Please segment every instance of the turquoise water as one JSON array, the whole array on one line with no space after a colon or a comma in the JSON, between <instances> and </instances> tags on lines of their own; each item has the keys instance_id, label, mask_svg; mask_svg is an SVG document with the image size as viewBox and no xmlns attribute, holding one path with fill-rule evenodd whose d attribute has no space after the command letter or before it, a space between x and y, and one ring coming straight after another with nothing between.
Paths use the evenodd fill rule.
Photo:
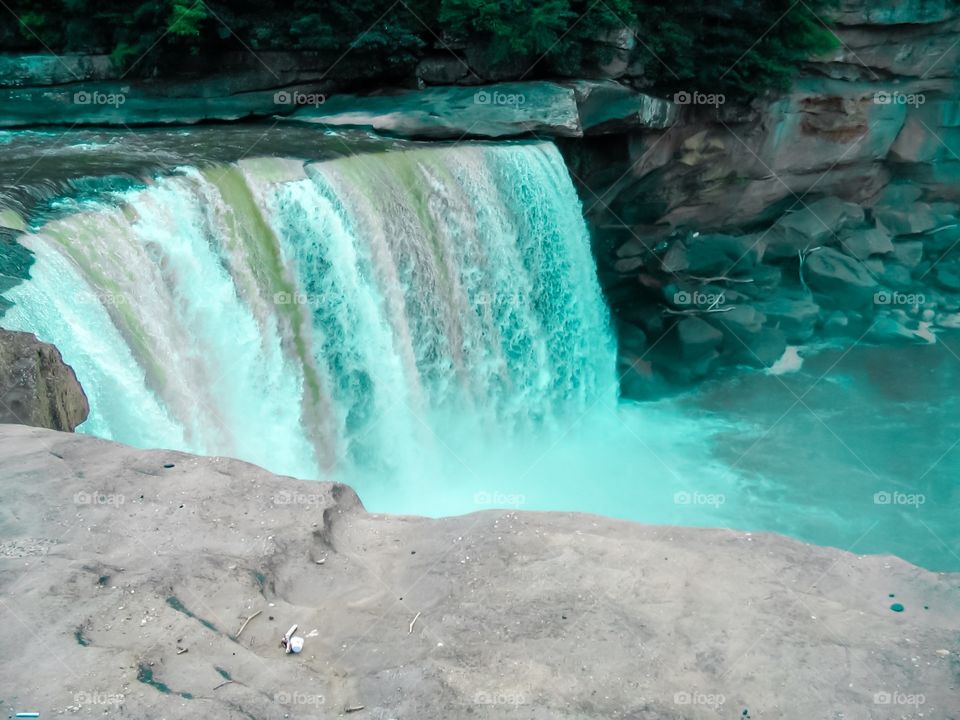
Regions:
<instances>
[{"instance_id":1,"label":"turquoise water","mask_svg":"<svg viewBox=\"0 0 960 720\"><path fill-rule=\"evenodd\" d=\"M370 510L431 515L457 514L491 507L583 511L647 522L775 531L860 552L893 553L932 569L960 569L957 482L957 361L950 337L930 346L820 351L791 375L736 374L676 398L641 405L618 401L614 342L577 196L558 150L548 143L464 144L359 155L312 162L272 157L181 168L145 184L51 204L51 215L20 240L37 255L29 280L5 294L15 305L3 318L4 327L29 330L59 347L91 398L91 414L81 431L135 445L241 457L280 473L350 482Z\"/></svg>"}]
</instances>

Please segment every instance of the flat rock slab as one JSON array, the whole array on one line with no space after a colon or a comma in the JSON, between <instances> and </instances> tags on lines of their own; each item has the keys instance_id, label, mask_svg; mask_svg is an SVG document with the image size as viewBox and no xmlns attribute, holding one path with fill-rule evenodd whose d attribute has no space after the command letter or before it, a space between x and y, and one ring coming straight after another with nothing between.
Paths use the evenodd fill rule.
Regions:
<instances>
[{"instance_id":1,"label":"flat rock slab","mask_svg":"<svg viewBox=\"0 0 960 720\"><path fill-rule=\"evenodd\" d=\"M361 127L400 137L457 140L472 137L498 138L529 134L577 137L583 134L574 89L547 82L517 82L474 87L437 87L414 91L371 96L339 95L328 98L321 104L301 108L285 119L334 126Z\"/></svg>"},{"instance_id":2,"label":"flat rock slab","mask_svg":"<svg viewBox=\"0 0 960 720\"><path fill-rule=\"evenodd\" d=\"M958 575L933 574L892 557L862 557L769 534L640 525L579 514L490 511L440 520L368 514L348 486L283 478L237 460L133 449L93 438L5 424L0 427L0 614L1 671L5 709L84 718L401 718L846 718L955 717L960 704ZM277 643L293 622L306 642L301 655L285 655ZM243 620L260 611L237 637Z\"/></svg>"}]
</instances>

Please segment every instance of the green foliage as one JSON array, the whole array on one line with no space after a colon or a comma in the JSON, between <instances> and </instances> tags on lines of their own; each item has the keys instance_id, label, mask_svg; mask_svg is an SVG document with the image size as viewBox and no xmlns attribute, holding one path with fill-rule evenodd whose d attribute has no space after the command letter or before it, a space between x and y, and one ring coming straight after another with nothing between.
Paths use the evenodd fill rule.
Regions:
<instances>
[{"instance_id":1,"label":"green foliage","mask_svg":"<svg viewBox=\"0 0 960 720\"><path fill-rule=\"evenodd\" d=\"M531 69L526 76L576 76L585 68L610 61L624 44L636 44L633 57L643 64L643 78L661 93L683 90L749 96L786 85L806 57L835 47L836 38L823 22L835 0L598 0L292 0L277 6L253 0L7 0L21 22L16 28L0 29L0 50L107 52L119 66L138 68L137 73L178 64L185 45L200 56L226 50L312 50L330 53L333 60L353 50L371 66L410 66L428 51L477 47L492 64Z\"/></svg>"},{"instance_id":2,"label":"green foliage","mask_svg":"<svg viewBox=\"0 0 960 720\"><path fill-rule=\"evenodd\" d=\"M207 8L201 0L173 0L167 32L175 37L191 37L195 38L200 36L202 22L208 17Z\"/></svg>"},{"instance_id":3,"label":"green foliage","mask_svg":"<svg viewBox=\"0 0 960 720\"><path fill-rule=\"evenodd\" d=\"M826 26L822 18L829 18L830 0L810 0L801 4L791 0L766 0L760 3L749 0L727 0L720 2L698 1L679 4L658 3L651 6L652 12L641 15L641 34L651 39L651 49L658 59L648 74L658 86L673 89L689 89L707 93L724 93L734 95L755 95L769 88L782 88L792 78L801 62L811 56L831 49L837 45L837 38Z\"/></svg>"}]
</instances>

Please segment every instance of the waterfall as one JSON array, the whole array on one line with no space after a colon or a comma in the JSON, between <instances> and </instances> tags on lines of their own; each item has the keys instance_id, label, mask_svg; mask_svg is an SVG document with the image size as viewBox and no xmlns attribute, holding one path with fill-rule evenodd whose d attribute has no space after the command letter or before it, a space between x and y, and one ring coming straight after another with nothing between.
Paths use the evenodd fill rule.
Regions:
<instances>
[{"instance_id":1,"label":"waterfall","mask_svg":"<svg viewBox=\"0 0 960 720\"><path fill-rule=\"evenodd\" d=\"M89 396L92 414L79 430L141 447L162 447L238 457L282 473L314 478L351 470L415 473L471 442L495 447L532 433L563 432L568 422L598 406L608 408L616 401L614 346L578 199L558 150L550 143L470 144L359 155L319 162L266 157L204 168L187 167L149 181L145 187L110 192L89 200L19 238L36 256L30 279L6 293L13 306L2 319L5 327L30 331L59 347Z\"/></svg>"}]
</instances>

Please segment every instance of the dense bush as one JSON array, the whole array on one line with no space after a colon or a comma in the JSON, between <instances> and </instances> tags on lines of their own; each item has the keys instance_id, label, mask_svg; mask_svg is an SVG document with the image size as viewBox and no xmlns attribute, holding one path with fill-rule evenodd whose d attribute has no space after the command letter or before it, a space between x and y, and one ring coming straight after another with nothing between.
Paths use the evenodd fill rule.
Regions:
<instances>
[{"instance_id":1,"label":"dense bush","mask_svg":"<svg viewBox=\"0 0 960 720\"><path fill-rule=\"evenodd\" d=\"M354 48L399 66L414 62L428 47L482 45L493 62L519 62L525 68L537 61L532 75L575 74L577 64L603 60L611 47L597 40L628 28L638 39L646 77L664 91L685 89L752 95L787 82L804 56L830 48L835 39L820 18L827 17L832 0L672 0L401 0L295 0L281 7L253 0L71 0L12 0L9 13L0 28L0 50L102 51L111 53L118 64L139 66L138 73L163 66L165 59L190 51L201 55L225 48L302 49L341 52Z\"/></svg>"}]
</instances>

